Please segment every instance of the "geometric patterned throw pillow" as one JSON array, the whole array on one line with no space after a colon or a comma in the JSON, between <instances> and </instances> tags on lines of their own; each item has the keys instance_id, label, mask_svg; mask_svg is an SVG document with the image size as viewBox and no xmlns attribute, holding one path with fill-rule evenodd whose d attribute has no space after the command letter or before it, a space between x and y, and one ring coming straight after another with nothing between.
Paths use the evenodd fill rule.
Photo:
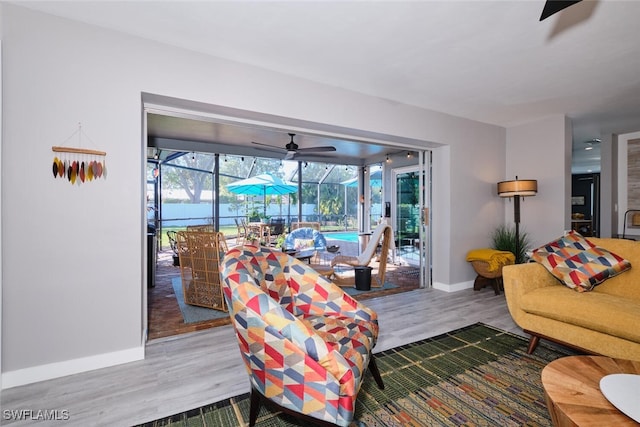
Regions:
<instances>
[{"instance_id":1,"label":"geometric patterned throw pillow","mask_svg":"<svg viewBox=\"0 0 640 427\"><path fill-rule=\"evenodd\" d=\"M607 279L625 271L631 268L631 262L603 248L598 247L573 230L561 237L534 250L532 258L547 268L550 273L565 285L579 292L589 291Z\"/></svg>"},{"instance_id":2,"label":"geometric patterned throw pillow","mask_svg":"<svg viewBox=\"0 0 640 427\"><path fill-rule=\"evenodd\" d=\"M301 251L302 250L313 248L315 247L315 243L314 239L294 239L294 249Z\"/></svg>"}]
</instances>

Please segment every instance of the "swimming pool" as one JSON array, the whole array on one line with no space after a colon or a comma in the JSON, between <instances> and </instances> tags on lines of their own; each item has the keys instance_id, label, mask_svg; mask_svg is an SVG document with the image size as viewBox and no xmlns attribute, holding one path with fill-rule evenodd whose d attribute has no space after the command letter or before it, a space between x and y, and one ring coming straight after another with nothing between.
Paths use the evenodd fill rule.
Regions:
<instances>
[{"instance_id":1,"label":"swimming pool","mask_svg":"<svg viewBox=\"0 0 640 427\"><path fill-rule=\"evenodd\" d=\"M355 232L331 232L323 233L326 239L338 240L350 242L358 242L358 233L354 231Z\"/></svg>"}]
</instances>

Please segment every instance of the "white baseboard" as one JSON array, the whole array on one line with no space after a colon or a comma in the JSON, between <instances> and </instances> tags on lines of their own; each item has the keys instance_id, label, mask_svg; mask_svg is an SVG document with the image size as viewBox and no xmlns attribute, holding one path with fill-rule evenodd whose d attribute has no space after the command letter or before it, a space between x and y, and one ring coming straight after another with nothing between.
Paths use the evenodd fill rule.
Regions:
<instances>
[{"instance_id":1,"label":"white baseboard","mask_svg":"<svg viewBox=\"0 0 640 427\"><path fill-rule=\"evenodd\" d=\"M441 290L447 292L455 292L473 288L474 284L474 281L466 281L468 282L463 282L452 284L446 284L435 282L434 281L432 285L433 289Z\"/></svg>"},{"instance_id":2,"label":"white baseboard","mask_svg":"<svg viewBox=\"0 0 640 427\"><path fill-rule=\"evenodd\" d=\"M1 383L3 389L5 389L61 377L102 368L108 367L144 359L145 353L144 346L124 350L81 358L11 371L2 373Z\"/></svg>"}]
</instances>

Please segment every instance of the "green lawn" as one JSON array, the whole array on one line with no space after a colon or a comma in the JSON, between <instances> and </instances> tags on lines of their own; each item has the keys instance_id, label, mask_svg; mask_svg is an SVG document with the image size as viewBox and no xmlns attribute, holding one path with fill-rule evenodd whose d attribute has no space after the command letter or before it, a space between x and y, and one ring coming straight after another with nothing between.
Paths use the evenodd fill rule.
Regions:
<instances>
[{"instance_id":1,"label":"green lawn","mask_svg":"<svg viewBox=\"0 0 640 427\"><path fill-rule=\"evenodd\" d=\"M170 226L166 226L162 228L161 242L160 243L162 249L170 249L169 241L167 235L167 231L185 231L187 226L174 227ZM220 231L224 233L227 238L231 237L235 237L237 234L237 228L233 225L225 225L220 227ZM323 226L322 229L323 232L339 231L345 231L343 226L337 225L335 226ZM353 231L352 229L347 231Z\"/></svg>"}]
</instances>

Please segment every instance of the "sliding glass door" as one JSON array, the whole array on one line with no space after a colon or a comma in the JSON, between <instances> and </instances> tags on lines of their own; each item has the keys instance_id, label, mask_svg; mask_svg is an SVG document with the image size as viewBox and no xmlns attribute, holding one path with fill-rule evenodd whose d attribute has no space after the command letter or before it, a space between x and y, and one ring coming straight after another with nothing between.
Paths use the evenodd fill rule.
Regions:
<instances>
[{"instance_id":1,"label":"sliding glass door","mask_svg":"<svg viewBox=\"0 0 640 427\"><path fill-rule=\"evenodd\" d=\"M430 152L418 152L418 165L393 169L392 173L393 181L393 204L395 208L392 212L392 220L394 224L396 242L396 256L398 262L420 268L421 287L427 287L431 285L430 270L430 237L429 233L430 173Z\"/></svg>"}]
</instances>

